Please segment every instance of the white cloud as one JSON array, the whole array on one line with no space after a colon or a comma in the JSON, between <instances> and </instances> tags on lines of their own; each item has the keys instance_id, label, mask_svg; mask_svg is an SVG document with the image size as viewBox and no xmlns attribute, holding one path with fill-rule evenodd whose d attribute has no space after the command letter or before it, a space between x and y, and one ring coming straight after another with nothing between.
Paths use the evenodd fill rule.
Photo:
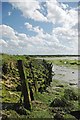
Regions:
<instances>
[{"instance_id":1,"label":"white cloud","mask_svg":"<svg viewBox=\"0 0 80 120\"><path fill-rule=\"evenodd\" d=\"M32 0L27 1L25 0L21 1L23 0L14 0L14 2L11 0L8 1L12 4L13 8L14 6L17 10L18 8L22 13L24 17L32 19L38 21L52 22L54 24L59 24L66 27L71 27L75 26L78 22L78 12L74 9L73 8L65 10L67 9L65 8L69 8L70 7L66 4L62 4L64 3L59 4L57 0L46 0L47 12L48 12L47 16L44 16L40 11L41 8L40 7L39 1L35 0L34 1Z\"/></svg>"},{"instance_id":2,"label":"white cloud","mask_svg":"<svg viewBox=\"0 0 80 120\"><path fill-rule=\"evenodd\" d=\"M29 23L26 22L24 25L26 26L26 28L37 33L43 33L44 32L43 29L38 26L34 27Z\"/></svg>"},{"instance_id":3,"label":"white cloud","mask_svg":"<svg viewBox=\"0 0 80 120\"><path fill-rule=\"evenodd\" d=\"M74 54L78 54L78 30L77 29L73 29L67 28L58 27L54 29L53 30L53 34L55 34L56 38L59 40L60 44L65 46L65 47L68 49L64 50L72 54L73 53Z\"/></svg>"},{"instance_id":4,"label":"white cloud","mask_svg":"<svg viewBox=\"0 0 80 120\"><path fill-rule=\"evenodd\" d=\"M62 27L58 27L53 29L53 34L57 34L55 35L60 36L73 37L78 37L78 30L77 29L73 29Z\"/></svg>"},{"instance_id":5,"label":"white cloud","mask_svg":"<svg viewBox=\"0 0 80 120\"><path fill-rule=\"evenodd\" d=\"M13 6L14 8L18 8L22 13L25 18L29 18L39 21L47 21L47 19L43 14L39 12L40 8L39 2L35 0L34 1L32 0L27 1L25 0L21 1L23 0L14 0L14 2L11 1L13 0L9 0L9 1Z\"/></svg>"},{"instance_id":6,"label":"white cloud","mask_svg":"<svg viewBox=\"0 0 80 120\"><path fill-rule=\"evenodd\" d=\"M66 9L70 6L67 4L66 4L61 3L61 7L64 9Z\"/></svg>"},{"instance_id":7,"label":"white cloud","mask_svg":"<svg viewBox=\"0 0 80 120\"><path fill-rule=\"evenodd\" d=\"M23 33L19 33L9 26L5 25L0 25L0 35L2 31L2 35L1 44L3 44L3 51L8 53L21 54L78 54L78 32L77 28L78 22L78 14L76 10L72 8L73 9L67 9L67 7L69 7L66 3L66 5L62 3L61 5L55 0L47 0L47 4L46 2L47 7L47 11L48 13L46 17L41 13L39 12L40 8L39 2L35 0L30 0L26 2L26 0L23 0L23 2L20 0L16 0L13 2L10 1L12 0L9 0L10 2L15 8L20 10L25 18L29 18L38 21L50 22L54 24L53 26L57 25L56 26L56 29L55 26L50 34L49 34L45 32L44 31L40 26L36 26L32 25L31 24L26 22L24 25L28 30L33 31L37 33L36 36L30 36Z\"/></svg>"},{"instance_id":8,"label":"white cloud","mask_svg":"<svg viewBox=\"0 0 80 120\"><path fill-rule=\"evenodd\" d=\"M8 16L11 16L12 12L9 11L8 14Z\"/></svg>"},{"instance_id":9,"label":"white cloud","mask_svg":"<svg viewBox=\"0 0 80 120\"><path fill-rule=\"evenodd\" d=\"M61 7L59 3L55 0L55 4L52 0L48 0L47 3L48 13L47 17L48 21L52 22L54 24L60 24L62 26L69 27L69 28L76 25L78 22L78 12L74 9L66 10ZM66 5L62 4L62 7L63 5L66 9Z\"/></svg>"},{"instance_id":10,"label":"white cloud","mask_svg":"<svg viewBox=\"0 0 80 120\"><path fill-rule=\"evenodd\" d=\"M60 26L71 27L75 26L78 22L78 11L77 13L76 9L71 8L66 10L66 8L69 8L68 4L64 4L62 3L60 4L56 1L58 0L46 0L47 12L48 12L47 16L45 16L38 10L40 10L40 6L39 1L33 0L35 1L31 0L27 1L25 0L21 1L23 0L14 0L14 2L11 1L13 0L9 0L9 1L15 8L20 10L22 13L24 17L32 19L37 21L41 21L52 22L54 24L60 24Z\"/></svg>"},{"instance_id":11,"label":"white cloud","mask_svg":"<svg viewBox=\"0 0 80 120\"><path fill-rule=\"evenodd\" d=\"M3 29L2 36L2 41L1 39L3 46L3 52L18 54L70 54L68 53L73 54L77 54L78 47L77 44L78 46L77 34L77 30L73 31L75 30L64 29L66 28L63 29L59 27L60 28L53 29L53 32L51 34L45 33L43 32L45 31L41 30L42 29L37 27L39 26L33 27L36 32L37 31L38 31L38 34L35 36L33 36L31 37L23 33L19 33L14 30L14 29L9 26L5 25L0 25L0 30L1 28ZM37 29L36 31L35 28ZM69 34L70 33L72 34Z\"/></svg>"},{"instance_id":12,"label":"white cloud","mask_svg":"<svg viewBox=\"0 0 80 120\"><path fill-rule=\"evenodd\" d=\"M24 25L27 27L25 28L32 30L32 25L26 22Z\"/></svg>"},{"instance_id":13,"label":"white cloud","mask_svg":"<svg viewBox=\"0 0 80 120\"><path fill-rule=\"evenodd\" d=\"M0 40L0 45L3 46L7 47L7 42L5 40L1 39Z\"/></svg>"},{"instance_id":14,"label":"white cloud","mask_svg":"<svg viewBox=\"0 0 80 120\"><path fill-rule=\"evenodd\" d=\"M2 39L5 39L7 43L10 41L11 41L12 45L14 42L17 46L18 42L18 39L16 35L16 31L14 31L14 29L9 26L5 25L0 25L0 34L2 34Z\"/></svg>"}]
</instances>

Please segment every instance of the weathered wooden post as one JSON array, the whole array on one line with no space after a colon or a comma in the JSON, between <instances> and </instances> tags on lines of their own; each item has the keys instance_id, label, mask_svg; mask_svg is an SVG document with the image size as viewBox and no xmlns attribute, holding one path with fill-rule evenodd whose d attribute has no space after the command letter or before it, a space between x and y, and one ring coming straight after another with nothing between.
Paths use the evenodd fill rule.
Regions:
<instances>
[{"instance_id":1,"label":"weathered wooden post","mask_svg":"<svg viewBox=\"0 0 80 120\"><path fill-rule=\"evenodd\" d=\"M25 73L24 72L22 60L18 60L17 62L18 64L18 68L20 76L22 87L22 94L24 97L24 107L29 110L31 110L31 102L30 93L29 89L28 82L25 77Z\"/></svg>"}]
</instances>

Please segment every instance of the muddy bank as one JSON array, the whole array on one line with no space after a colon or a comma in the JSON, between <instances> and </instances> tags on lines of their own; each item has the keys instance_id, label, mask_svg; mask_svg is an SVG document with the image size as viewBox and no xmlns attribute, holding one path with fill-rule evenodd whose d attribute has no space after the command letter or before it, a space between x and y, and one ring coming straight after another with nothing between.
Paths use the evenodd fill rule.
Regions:
<instances>
[{"instance_id":1,"label":"muddy bank","mask_svg":"<svg viewBox=\"0 0 80 120\"><path fill-rule=\"evenodd\" d=\"M37 57L34 59L39 59L52 60L57 60L55 59L59 60L63 60L65 59L72 60L78 60L79 59L80 61L80 57L69 57L65 56L67 57Z\"/></svg>"},{"instance_id":2,"label":"muddy bank","mask_svg":"<svg viewBox=\"0 0 80 120\"><path fill-rule=\"evenodd\" d=\"M73 85L78 86L78 85L80 82L80 69L79 71L78 66L75 68L77 69L75 69L68 65L68 67L67 67L64 65L58 65L54 64L54 61L53 63L53 71L54 73L53 80L59 80L67 82L71 85ZM76 60L76 61L80 59L79 57L40 57L35 59L44 59L49 61L50 59L50 61L55 60L62 60L60 61L65 60Z\"/></svg>"},{"instance_id":3,"label":"muddy bank","mask_svg":"<svg viewBox=\"0 0 80 120\"><path fill-rule=\"evenodd\" d=\"M79 72L78 69L73 69L66 67L62 66L58 66L53 64L53 70L55 74L53 77L53 79L57 80L61 80L72 84L72 83L78 85L78 81L80 80L78 72L79 74L80 70Z\"/></svg>"}]
</instances>

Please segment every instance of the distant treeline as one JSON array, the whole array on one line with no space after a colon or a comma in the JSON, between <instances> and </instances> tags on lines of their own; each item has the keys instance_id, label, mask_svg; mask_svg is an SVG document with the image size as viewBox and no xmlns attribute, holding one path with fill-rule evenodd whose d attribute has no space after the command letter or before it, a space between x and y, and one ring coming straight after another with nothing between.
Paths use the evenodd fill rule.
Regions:
<instances>
[{"instance_id":1,"label":"distant treeline","mask_svg":"<svg viewBox=\"0 0 80 120\"><path fill-rule=\"evenodd\" d=\"M80 55L24 55L26 54L22 55L17 55L19 54L13 56L24 56L28 57L26 56L31 57L80 57ZM9 55L11 54L0 53L0 55Z\"/></svg>"},{"instance_id":2,"label":"distant treeline","mask_svg":"<svg viewBox=\"0 0 80 120\"><path fill-rule=\"evenodd\" d=\"M80 57L80 55L29 55L27 56L34 57Z\"/></svg>"}]
</instances>

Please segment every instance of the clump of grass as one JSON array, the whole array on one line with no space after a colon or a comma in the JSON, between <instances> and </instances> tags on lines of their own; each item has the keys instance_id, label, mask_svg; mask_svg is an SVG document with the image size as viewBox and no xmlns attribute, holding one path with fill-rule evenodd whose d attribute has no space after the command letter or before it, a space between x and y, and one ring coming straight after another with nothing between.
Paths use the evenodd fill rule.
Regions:
<instances>
[{"instance_id":1,"label":"clump of grass","mask_svg":"<svg viewBox=\"0 0 80 120\"><path fill-rule=\"evenodd\" d=\"M78 94L76 93L75 92L73 89L68 89L70 88L64 90L64 98L66 98L68 100L76 100L74 101L78 100Z\"/></svg>"},{"instance_id":2,"label":"clump of grass","mask_svg":"<svg viewBox=\"0 0 80 120\"><path fill-rule=\"evenodd\" d=\"M29 118L44 118L42 119L46 118L48 119L49 118L53 118L53 116L50 112L50 111L46 109L46 110L35 111L31 112L31 116L30 114Z\"/></svg>"}]
</instances>

